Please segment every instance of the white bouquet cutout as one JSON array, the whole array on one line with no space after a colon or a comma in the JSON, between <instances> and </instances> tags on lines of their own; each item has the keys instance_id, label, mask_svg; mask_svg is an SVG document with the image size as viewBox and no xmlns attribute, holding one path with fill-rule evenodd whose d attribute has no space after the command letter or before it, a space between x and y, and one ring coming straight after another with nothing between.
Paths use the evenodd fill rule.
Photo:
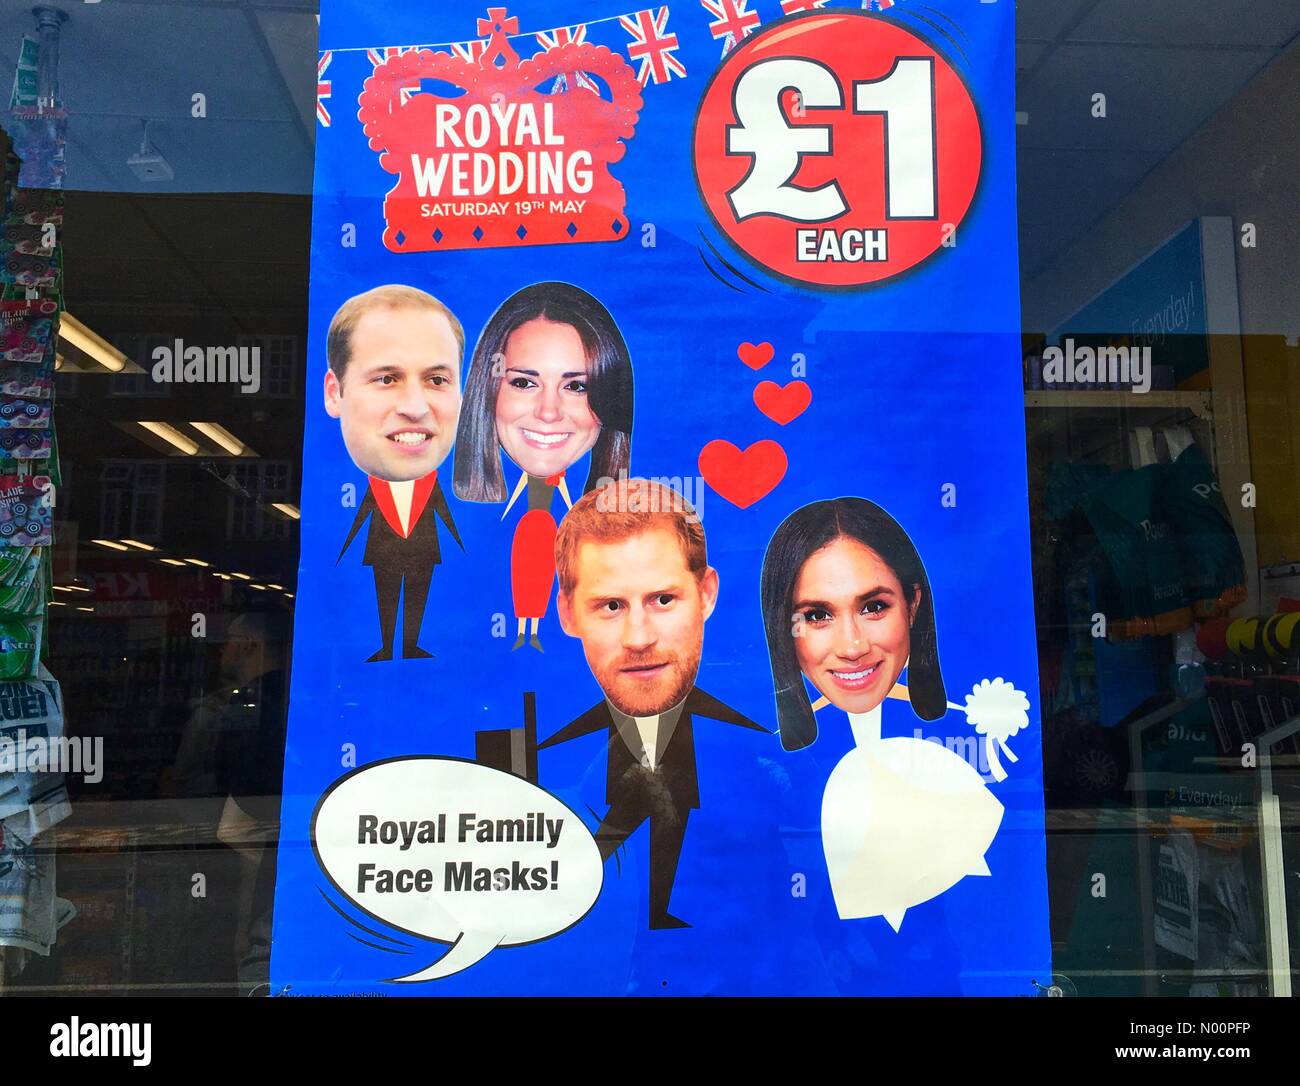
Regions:
<instances>
[{"instance_id":1,"label":"white bouquet cutout","mask_svg":"<svg viewBox=\"0 0 1300 1086\"><path fill-rule=\"evenodd\" d=\"M985 739L985 751L990 769L995 781L1001 782L1008 777L998 755L999 748L1013 764L1019 759L1006 743L1029 724L1027 695L999 677L992 680L985 679L975 685L965 698L965 706L949 703L949 708L965 712L968 720Z\"/></svg>"}]
</instances>

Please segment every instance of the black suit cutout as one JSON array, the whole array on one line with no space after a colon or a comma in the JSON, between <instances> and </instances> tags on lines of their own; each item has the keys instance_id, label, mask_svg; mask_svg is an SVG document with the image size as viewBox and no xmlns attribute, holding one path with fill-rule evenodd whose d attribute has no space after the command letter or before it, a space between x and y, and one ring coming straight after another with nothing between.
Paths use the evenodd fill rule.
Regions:
<instances>
[{"instance_id":1,"label":"black suit cutout","mask_svg":"<svg viewBox=\"0 0 1300 1086\"><path fill-rule=\"evenodd\" d=\"M399 597L403 598L403 652L409 653L416 648L434 568L441 562L437 522L432 510L442 519L458 545L464 549L439 483L435 482L425 506L406 539L394 531L380 510L369 485L335 565L342 558L368 516L371 520L362 562L372 567L379 613L384 656L391 656L394 644Z\"/></svg>"},{"instance_id":2,"label":"black suit cutout","mask_svg":"<svg viewBox=\"0 0 1300 1086\"><path fill-rule=\"evenodd\" d=\"M604 700L539 745L543 749L585 735L606 731L608 735L608 764L605 800L610 806L595 835L604 861L648 818L650 825L649 927L678 926L664 923L669 917L668 908L690 811L700 807L692 719L696 715L767 733L766 729L696 687L687 696L677 724L654 770L640 763L623 739L608 703Z\"/></svg>"}]
</instances>

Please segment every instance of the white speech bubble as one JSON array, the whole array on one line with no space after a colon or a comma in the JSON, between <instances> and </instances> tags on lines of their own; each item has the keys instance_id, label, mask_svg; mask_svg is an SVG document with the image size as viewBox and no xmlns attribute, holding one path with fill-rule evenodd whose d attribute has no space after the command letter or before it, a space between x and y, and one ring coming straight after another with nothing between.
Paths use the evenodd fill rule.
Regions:
<instances>
[{"instance_id":1,"label":"white speech bubble","mask_svg":"<svg viewBox=\"0 0 1300 1086\"><path fill-rule=\"evenodd\" d=\"M550 793L514 775L473 762L443 756L401 757L364 766L341 778L322 796L313 815L312 842L319 864L338 891L365 913L404 933L452 945L445 955L426 968L390 981L415 982L442 978L471 966L497 946L518 946L550 938L578 923L594 905L603 883L603 865L595 839L579 817Z\"/></svg>"}]
</instances>

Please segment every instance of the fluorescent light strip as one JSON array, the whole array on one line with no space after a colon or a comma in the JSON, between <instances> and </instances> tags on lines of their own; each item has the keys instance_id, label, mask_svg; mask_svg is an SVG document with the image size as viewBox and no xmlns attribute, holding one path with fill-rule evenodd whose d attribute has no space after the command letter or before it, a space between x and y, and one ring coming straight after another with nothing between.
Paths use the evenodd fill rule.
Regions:
<instances>
[{"instance_id":1,"label":"fluorescent light strip","mask_svg":"<svg viewBox=\"0 0 1300 1086\"><path fill-rule=\"evenodd\" d=\"M89 612L93 613L95 608L91 607L83 606L78 606L77 609L78 611Z\"/></svg>"},{"instance_id":2,"label":"fluorescent light strip","mask_svg":"<svg viewBox=\"0 0 1300 1086\"><path fill-rule=\"evenodd\" d=\"M67 342L80 351L89 356L108 371L116 373L125 369L127 360L125 355L66 311L59 318L59 338Z\"/></svg>"},{"instance_id":3,"label":"fluorescent light strip","mask_svg":"<svg viewBox=\"0 0 1300 1086\"><path fill-rule=\"evenodd\" d=\"M251 581L251 576L243 573L236 572L230 575L234 577L244 581Z\"/></svg>"},{"instance_id":4,"label":"fluorescent light strip","mask_svg":"<svg viewBox=\"0 0 1300 1086\"><path fill-rule=\"evenodd\" d=\"M216 422L191 422L190 425L233 456L241 456L246 446L229 431Z\"/></svg>"},{"instance_id":5,"label":"fluorescent light strip","mask_svg":"<svg viewBox=\"0 0 1300 1086\"><path fill-rule=\"evenodd\" d=\"M266 586L261 584L255 583L250 583L248 587L256 590L265 591L267 590Z\"/></svg>"},{"instance_id":6,"label":"fluorescent light strip","mask_svg":"<svg viewBox=\"0 0 1300 1086\"><path fill-rule=\"evenodd\" d=\"M157 549L153 546L133 539L122 539L120 542L128 546L142 550L151 552Z\"/></svg>"},{"instance_id":7,"label":"fluorescent light strip","mask_svg":"<svg viewBox=\"0 0 1300 1086\"><path fill-rule=\"evenodd\" d=\"M171 566L184 566L186 563L182 560L171 558L162 558L158 561Z\"/></svg>"},{"instance_id":8,"label":"fluorescent light strip","mask_svg":"<svg viewBox=\"0 0 1300 1086\"><path fill-rule=\"evenodd\" d=\"M130 549L126 546L111 540L99 539L92 539L91 542L100 546L118 551L126 552Z\"/></svg>"},{"instance_id":9,"label":"fluorescent light strip","mask_svg":"<svg viewBox=\"0 0 1300 1086\"><path fill-rule=\"evenodd\" d=\"M272 507L291 519L295 520L299 520L301 515L300 510L294 504L277 502L272 504Z\"/></svg>"},{"instance_id":10,"label":"fluorescent light strip","mask_svg":"<svg viewBox=\"0 0 1300 1086\"><path fill-rule=\"evenodd\" d=\"M137 424L173 446L186 455L191 456L198 452L199 444L166 422L140 421Z\"/></svg>"},{"instance_id":11,"label":"fluorescent light strip","mask_svg":"<svg viewBox=\"0 0 1300 1086\"><path fill-rule=\"evenodd\" d=\"M77 585L58 585L52 586L59 591L72 591L90 593L92 589Z\"/></svg>"},{"instance_id":12,"label":"fluorescent light strip","mask_svg":"<svg viewBox=\"0 0 1300 1086\"><path fill-rule=\"evenodd\" d=\"M208 568L210 564L205 561L194 558L183 559L184 563L204 568Z\"/></svg>"}]
</instances>

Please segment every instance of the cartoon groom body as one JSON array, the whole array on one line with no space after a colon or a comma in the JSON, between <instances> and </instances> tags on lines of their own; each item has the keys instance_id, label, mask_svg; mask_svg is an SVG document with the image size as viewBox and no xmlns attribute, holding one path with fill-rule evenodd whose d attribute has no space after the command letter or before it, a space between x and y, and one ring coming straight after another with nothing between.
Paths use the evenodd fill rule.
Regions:
<instances>
[{"instance_id":1,"label":"cartoon groom body","mask_svg":"<svg viewBox=\"0 0 1300 1086\"><path fill-rule=\"evenodd\" d=\"M436 519L440 518L464 550L436 474L449 452L457 429L461 404L461 369L465 339L461 323L445 305L424 291L401 285L385 285L348 299L333 317L327 336L328 368L324 385L325 410L339 421L349 456L368 475L368 487L339 556L340 561L368 517L371 521L362 562L373 570L382 642L368 662L393 659L399 603L402 609L403 659L430 658L417 643L434 568L442 560Z\"/></svg>"},{"instance_id":2,"label":"cartoon groom body","mask_svg":"<svg viewBox=\"0 0 1300 1086\"><path fill-rule=\"evenodd\" d=\"M700 717L765 732L763 727L696 687L705 623L716 603L720 579L707 563L704 532L694 511L678 494L655 482L631 478L589 491L562 520L557 537L556 556L560 584L559 615L564 632L581 640L588 664L605 699L539 745L539 750L596 733L605 737L607 811L594 835L604 860L645 822L649 831L649 928L658 930L690 927L668 909L690 814L701 807L693 729Z\"/></svg>"}]
</instances>

